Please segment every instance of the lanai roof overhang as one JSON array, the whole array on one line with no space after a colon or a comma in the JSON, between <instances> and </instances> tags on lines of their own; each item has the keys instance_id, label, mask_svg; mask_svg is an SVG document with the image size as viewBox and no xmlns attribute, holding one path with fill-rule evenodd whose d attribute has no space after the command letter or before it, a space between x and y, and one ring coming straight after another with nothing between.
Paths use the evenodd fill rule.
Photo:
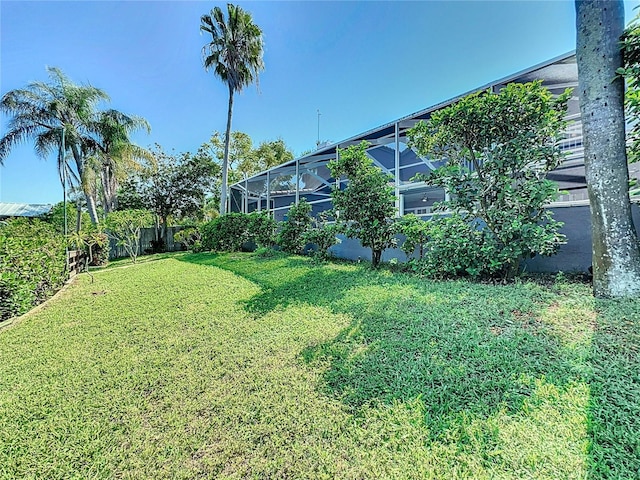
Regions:
<instances>
[{"instance_id":1,"label":"lanai roof overhang","mask_svg":"<svg viewBox=\"0 0 640 480\"><path fill-rule=\"evenodd\" d=\"M575 60L575 52L572 51L495 81L406 116L338 142L321 147L310 153L276 166L235 183L230 187L244 192L247 183L263 178L291 174L295 168L298 173L300 168L312 168L316 166L325 164L332 159L336 158L337 150L366 141L374 148L395 142L406 141L406 132L421 120L426 120L430 117L431 113L454 103L467 95L481 91L497 91L508 83L514 82L523 83L536 80L542 80L544 85L558 93L566 88L577 87L577 68ZM578 118L580 113L569 116Z\"/></svg>"}]
</instances>

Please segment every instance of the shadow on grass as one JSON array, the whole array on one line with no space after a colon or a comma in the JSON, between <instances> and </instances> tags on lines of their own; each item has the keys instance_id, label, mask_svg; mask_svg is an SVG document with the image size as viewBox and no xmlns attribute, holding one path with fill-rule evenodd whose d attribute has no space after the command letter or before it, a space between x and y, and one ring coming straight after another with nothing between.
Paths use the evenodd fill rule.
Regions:
<instances>
[{"instance_id":1,"label":"shadow on grass","mask_svg":"<svg viewBox=\"0 0 640 480\"><path fill-rule=\"evenodd\" d=\"M542 379L559 387L582 380L583 369L575 367L583 360L565 348L536 321L538 313L551 303L548 291L535 284L524 284L499 287L462 282L430 282L406 275L372 271L363 266L343 264L314 265L304 258L291 257L263 260L242 254L232 255L186 255L180 260L227 269L260 285L262 291L247 302L246 309L258 317L294 304L306 304L325 307L336 313L348 314L353 320L338 336L324 343L309 346L300 354L307 363L326 367L321 391L339 399L355 413L361 406L421 400L425 408L424 419L433 439L447 434L453 422L476 417L485 418L501 410L515 412L521 409L524 401L534 394L536 380Z\"/></svg>"},{"instance_id":2,"label":"shadow on grass","mask_svg":"<svg viewBox=\"0 0 640 480\"><path fill-rule=\"evenodd\" d=\"M591 445L589 454L590 466L590 478L640 479L640 301L634 300L597 302L598 318L594 335L590 360L593 370L590 386L591 395L589 413L590 417L589 430Z\"/></svg>"}]
</instances>

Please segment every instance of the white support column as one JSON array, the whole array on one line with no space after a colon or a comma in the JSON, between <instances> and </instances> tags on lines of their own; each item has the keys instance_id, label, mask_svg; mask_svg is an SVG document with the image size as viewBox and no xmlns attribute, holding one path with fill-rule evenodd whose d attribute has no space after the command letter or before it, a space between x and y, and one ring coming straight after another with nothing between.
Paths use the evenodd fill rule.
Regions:
<instances>
[{"instance_id":1,"label":"white support column","mask_svg":"<svg viewBox=\"0 0 640 480\"><path fill-rule=\"evenodd\" d=\"M339 177L335 179L335 184L337 189L341 189L340 188L341 181ZM339 159L339 150L340 146L338 145L336 145L336 151L335 156L337 162Z\"/></svg>"},{"instance_id":2,"label":"white support column","mask_svg":"<svg viewBox=\"0 0 640 480\"><path fill-rule=\"evenodd\" d=\"M266 184L267 188L266 205L266 211L271 214L270 205L270 173L271 172L267 171L267 177Z\"/></svg>"},{"instance_id":3,"label":"white support column","mask_svg":"<svg viewBox=\"0 0 640 480\"><path fill-rule=\"evenodd\" d=\"M399 123L395 122L395 166L394 170L395 188L395 193L396 217L401 217L403 214L403 208L401 200L400 189L400 152L399 129Z\"/></svg>"},{"instance_id":4,"label":"white support column","mask_svg":"<svg viewBox=\"0 0 640 480\"><path fill-rule=\"evenodd\" d=\"M299 169L299 159L297 159L295 165L296 171L295 169L296 183L295 200L295 204L298 205L299 203L299 188L300 184Z\"/></svg>"},{"instance_id":5,"label":"white support column","mask_svg":"<svg viewBox=\"0 0 640 480\"><path fill-rule=\"evenodd\" d=\"M249 213L248 210L249 196L248 185L248 181L246 173L245 174L245 182L244 201L244 213Z\"/></svg>"}]
</instances>

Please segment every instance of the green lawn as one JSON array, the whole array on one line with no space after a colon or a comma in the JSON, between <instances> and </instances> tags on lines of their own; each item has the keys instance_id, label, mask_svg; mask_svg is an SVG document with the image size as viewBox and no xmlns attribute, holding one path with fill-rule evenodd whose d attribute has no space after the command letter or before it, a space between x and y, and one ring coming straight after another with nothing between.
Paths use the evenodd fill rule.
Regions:
<instances>
[{"instance_id":1,"label":"green lawn","mask_svg":"<svg viewBox=\"0 0 640 480\"><path fill-rule=\"evenodd\" d=\"M46 307L0 333L0 478L279 478L448 478L640 478L640 300L594 302L587 286L559 280L549 287L527 282L499 287L461 282L435 282L349 264L316 265L298 257L257 258L249 254L181 254L148 259L136 265L85 274Z\"/></svg>"}]
</instances>

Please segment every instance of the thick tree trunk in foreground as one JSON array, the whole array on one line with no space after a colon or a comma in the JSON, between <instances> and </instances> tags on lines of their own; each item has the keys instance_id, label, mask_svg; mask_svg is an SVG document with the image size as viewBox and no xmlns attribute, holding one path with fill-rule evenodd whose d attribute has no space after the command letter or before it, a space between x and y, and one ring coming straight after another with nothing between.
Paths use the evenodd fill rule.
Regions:
<instances>
[{"instance_id":1,"label":"thick tree trunk in foreground","mask_svg":"<svg viewBox=\"0 0 640 480\"><path fill-rule=\"evenodd\" d=\"M580 105L583 125L584 151L587 184L591 211L593 243L593 280L594 294L599 297L620 297L640 294L640 249L631 214L628 182L629 178L625 147L624 94L623 80L616 74L616 69L623 66L619 40L624 28L624 8L621 0L576 0L577 42L576 50L579 78Z\"/></svg>"},{"instance_id":2,"label":"thick tree trunk in foreground","mask_svg":"<svg viewBox=\"0 0 640 480\"><path fill-rule=\"evenodd\" d=\"M229 164L228 164L230 140L232 118L233 98L233 90L230 85L229 90L229 96L228 117L225 138L224 157L223 155L222 176L221 193L220 202L220 215L227 213L227 200L228 174Z\"/></svg>"}]
</instances>

